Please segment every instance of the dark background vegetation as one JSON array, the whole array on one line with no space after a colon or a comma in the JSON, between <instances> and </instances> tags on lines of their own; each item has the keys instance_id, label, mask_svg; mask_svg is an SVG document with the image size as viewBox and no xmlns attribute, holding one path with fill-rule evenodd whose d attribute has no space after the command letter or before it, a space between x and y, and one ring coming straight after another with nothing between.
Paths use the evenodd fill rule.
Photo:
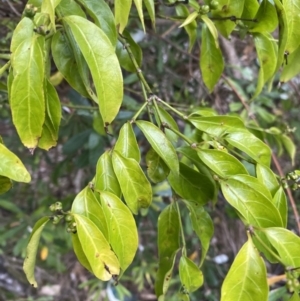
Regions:
<instances>
[{"instance_id":1,"label":"dark background vegetation","mask_svg":"<svg viewBox=\"0 0 300 301\"><path fill-rule=\"evenodd\" d=\"M58 146L47 152L37 149L33 156L22 146L12 123L5 85L5 75L0 80L0 134L8 148L20 157L32 175L32 181L29 185L15 183L13 189L0 197L0 300L38 300L42 301L59 300L115 300L110 297L111 291L121 300L156 300L153 290L157 259L156 240L156 222L161 209L170 196L169 187L163 183L154 187L154 202L147 215L136 217L140 235L139 240L140 246L134 262L116 288L111 284L103 283L91 276L77 261L72 251L71 240L64 224L48 226L42 235L37 261L37 278L40 285L37 290L32 290L26 281L22 269L25 249L32 226L41 216L51 214L48 206L57 201L62 202L65 210L69 209L76 194L93 178L96 163L100 155L114 144L119 129L124 122L130 119L143 99L137 76L124 71L125 93L123 106L117 118L110 129L112 136L107 136L97 122L97 108L89 101L83 98L63 81L57 88L64 107ZM128 28L143 50L143 71L146 78L159 96L170 103L180 111L189 113L202 107L212 108L220 114L237 114L243 116L249 114L242 105L243 95L250 96L254 92L258 67L255 50L251 36L241 40L237 34L233 34L230 41L220 38L220 44L225 55L226 67L224 74L212 94L208 93L202 82L199 67L199 49L201 26L199 26L199 38L191 53L188 52L188 39L184 30L178 28L178 23L161 18L157 18L156 31L147 21L147 34L142 32L136 13L132 10L132 17ZM203 271L205 278L205 285L190 299L213 301L219 300L220 287L232 260L246 239L245 227L236 217L235 213L220 196L217 205L208 207L215 226L215 232ZM298 77L281 86L275 77L272 92L264 91L250 106L251 118L255 117L263 127L267 129L275 126L286 132L298 147L300 140L300 78ZM13 30L21 17L25 1L0 0L0 54L9 54L9 45ZM189 256L196 259L199 255L200 246L186 217L183 221L185 226L189 249ZM294 168L288 155L284 153L278 160L282 169L285 174L298 167L300 162L298 151ZM177 300L176 293L180 287L178 277L174 275L167 300ZM270 276L283 274L283 270L277 266L269 266ZM142 151L146 153L147 145L141 135L138 140ZM296 229L295 220L292 212L290 212L289 229ZM229 259L223 263L216 262L217 255L226 255ZM180 129L186 133L192 132L190 128L179 122ZM159 6L156 10L162 14L166 13L166 8ZM280 288L285 282L279 282L272 288ZM299 199L299 194L294 193L295 200ZM0 59L1 66L6 62ZM280 150L274 147L275 154ZM53 68L53 75L57 71ZM188 217L186 211L183 216Z\"/></svg>"}]
</instances>

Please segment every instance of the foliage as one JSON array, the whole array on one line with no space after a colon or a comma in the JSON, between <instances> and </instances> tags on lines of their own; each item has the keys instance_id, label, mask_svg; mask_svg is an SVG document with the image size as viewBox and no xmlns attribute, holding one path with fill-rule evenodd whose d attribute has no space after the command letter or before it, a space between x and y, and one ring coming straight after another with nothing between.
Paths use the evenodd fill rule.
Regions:
<instances>
[{"instance_id":1,"label":"foliage","mask_svg":"<svg viewBox=\"0 0 300 301\"><path fill-rule=\"evenodd\" d=\"M296 147L286 132L275 126L268 126L277 118L261 107L254 106L259 118L251 118L254 101L263 102L264 85L271 87L282 68L280 81L285 82L300 72L298 63L300 42L298 29L300 25L300 6L293 0L275 1L208 0L202 5L193 0L156 3L152 0L138 1L116 1L112 4L102 0L54 0L31 1L26 5L21 19L12 35L9 60L0 70L7 78L7 89L13 124L22 143L33 155L39 148L47 151L57 144L63 111L57 90L63 79L84 98L83 102L95 113L85 116L93 129L73 136L63 147L66 154L72 156L75 143L79 147L88 140L91 149L99 147L101 154L89 183L77 194L70 209L65 210L59 201L49 206L54 215L40 218L32 229L24 262L24 270L30 284L36 288L37 282L34 275L35 260L43 228L50 220L55 226L62 221L66 223L78 261L99 279L105 281L112 280L117 284L133 261L138 248L138 233L137 220L151 214L151 209L155 208L157 185L166 185L170 193L167 204L159 202L157 227L158 267L155 278L155 292L158 300L163 301L172 283L172 272L178 268L180 284L176 283L180 300L189 300L205 281L204 272L206 255L215 229L208 210L217 203L217 197L220 192L245 226L248 239L235 258L222 286L221 300L268 300L266 265L259 252L271 263L280 263L289 275L300 266L298 251L300 247L299 237L287 229L288 211L287 200L284 189L299 189L300 170L278 175L272 171L271 161L277 162L273 149L277 148L278 155L285 149L294 165ZM145 31L149 19L154 27L158 16L181 23L189 38L190 52L199 38L201 44L199 64L204 84L210 92L214 90L225 68L224 57L219 42L219 33L226 38L236 33L242 38L252 36L260 66L256 83L248 98L239 84L224 76L225 80L238 94L244 109L240 117L233 108L230 115L218 115L215 110L200 108L184 113L158 95L143 75L142 50L125 28L134 20L130 13L135 11ZM10 180L29 183L30 175L19 158L0 141L0 193L8 192L12 185ZM136 74L144 99L139 108L133 106L134 113L127 117L110 149L104 152L103 137L117 134L114 125L126 100L123 90L130 80L129 74ZM187 230L183 220L188 220L201 246L197 261L191 255L185 237ZM290 300L298 300L299 286L292 282L288 290L295 293ZM82 161L88 155L83 152ZM274 38L275 29L279 39ZM185 218L184 209L189 213ZM191 128L190 132L181 129Z\"/></svg>"}]
</instances>

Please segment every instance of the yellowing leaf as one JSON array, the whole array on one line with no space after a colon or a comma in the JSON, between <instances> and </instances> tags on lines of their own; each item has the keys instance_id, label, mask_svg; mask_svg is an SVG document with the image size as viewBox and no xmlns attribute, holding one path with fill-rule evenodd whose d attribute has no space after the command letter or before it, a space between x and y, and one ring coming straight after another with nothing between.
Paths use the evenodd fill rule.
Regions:
<instances>
[{"instance_id":1,"label":"yellowing leaf","mask_svg":"<svg viewBox=\"0 0 300 301\"><path fill-rule=\"evenodd\" d=\"M118 27L119 25L119 33L122 33L125 28L127 24L131 6L132 4L132 0L115 0L115 22Z\"/></svg>"},{"instance_id":2,"label":"yellowing leaf","mask_svg":"<svg viewBox=\"0 0 300 301\"><path fill-rule=\"evenodd\" d=\"M114 49L105 33L101 29L91 22L79 16L68 16L63 18L70 27L76 41L90 69L95 86L99 103L100 114L102 115L105 124L110 124L116 116L119 110L123 97L123 82L121 70Z\"/></svg>"}]
</instances>

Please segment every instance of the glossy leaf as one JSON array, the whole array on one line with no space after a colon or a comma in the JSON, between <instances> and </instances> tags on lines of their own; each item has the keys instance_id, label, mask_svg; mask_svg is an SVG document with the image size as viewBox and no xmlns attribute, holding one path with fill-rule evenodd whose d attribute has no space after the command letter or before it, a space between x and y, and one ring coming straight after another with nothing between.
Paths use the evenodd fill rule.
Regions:
<instances>
[{"instance_id":1,"label":"glossy leaf","mask_svg":"<svg viewBox=\"0 0 300 301\"><path fill-rule=\"evenodd\" d=\"M108 240L113 250L116 254L118 258L123 273L133 260L138 246L138 236L136 224L131 212L128 208L118 197L113 194L109 192L100 192L100 197L106 220L107 221L109 238Z\"/></svg>"},{"instance_id":2,"label":"glossy leaf","mask_svg":"<svg viewBox=\"0 0 300 301\"><path fill-rule=\"evenodd\" d=\"M214 187L208 177L204 175L189 167L182 163L180 163L180 170L179 174L175 174L175 173L171 171L168 179L171 186L177 194L187 201L195 202L198 204L203 205L213 198L214 192Z\"/></svg>"},{"instance_id":3,"label":"glossy leaf","mask_svg":"<svg viewBox=\"0 0 300 301\"><path fill-rule=\"evenodd\" d=\"M43 149L48 150L52 147L56 146L58 138L59 127L61 119L61 104L56 90L49 81L45 78L44 87L44 91L46 111L45 120L43 127L42 135L38 143L38 146Z\"/></svg>"},{"instance_id":4,"label":"glossy leaf","mask_svg":"<svg viewBox=\"0 0 300 301\"><path fill-rule=\"evenodd\" d=\"M2 194L6 192L11 189L12 185L12 183L10 179L6 177L2 176L0 176L0 194Z\"/></svg>"},{"instance_id":5,"label":"glossy leaf","mask_svg":"<svg viewBox=\"0 0 300 301\"><path fill-rule=\"evenodd\" d=\"M287 64L284 65L282 73L280 77L280 81L283 82L287 82L298 74L300 73L300 63L299 59L300 53L300 45L292 54L288 55L287 60Z\"/></svg>"},{"instance_id":6,"label":"glossy leaf","mask_svg":"<svg viewBox=\"0 0 300 301\"><path fill-rule=\"evenodd\" d=\"M84 12L78 4L73 0L61 0L58 6L57 7L56 12L59 12L59 15L63 16L76 15L85 18L86 16Z\"/></svg>"},{"instance_id":7,"label":"glossy leaf","mask_svg":"<svg viewBox=\"0 0 300 301\"><path fill-rule=\"evenodd\" d=\"M256 300L264 301L268 301L268 293L267 274L265 265L263 259L261 258L250 237L249 237L247 241L236 256L223 283L221 293L221 301L258 301Z\"/></svg>"},{"instance_id":8,"label":"glossy leaf","mask_svg":"<svg viewBox=\"0 0 300 301\"><path fill-rule=\"evenodd\" d=\"M212 16L218 18L224 18L234 16L238 18L241 17L243 10L244 4L244 0L234 1L236 0L219 0L218 3L219 1L218 9L212 11ZM235 23L230 20L216 20L214 22L217 28L223 36L228 37L232 31L235 27Z\"/></svg>"},{"instance_id":9,"label":"glossy leaf","mask_svg":"<svg viewBox=\"0 0 300 301\"><path fill-rule=\"evenodd\" d=\"M31 177L27 170L19 158L13 153L4 146L4 144L0 143L0 175L3 176L7 177L15 181L19 182L23 182L27 183L31 181Z\"/></svg>"},{"instance_id":10,"label":"glossy leaf","mask_svg":"<svg viewBox=\"0 0 300 301\"><path fill-rule=\"evenodd\" d=\"M10 102L12 112L13 122L16 128L22 142L25 146L31 149L35 149L41 136L45 117L45 107L43 86L44 78L44 43L45 39L43 36L35 35L29 40L22 43L13 54L12 61L12 65L14 72L14 78L11 89Z\"/></svg>"},{"instance_id":11,"label":"glossy leaf","mask_svg":"<svg viewBox=\"0 0 300 301\"><path fill-rule=\"evenodd\" d=\"M142 25L143 30L145 31L144 19L143 10L143 0L133 0L135 4L138 14L140 20Z\"/></svg>"},{"instance_id":12,"label":"glossy leaf","mask_svg":"<svg viewBox=\"0 0 300 301\"><path fill-rule=\"evenodd\" d=\"M219 47L217 49L215 39L208 28L208 27L203 25L202 32L201 54L200 59L200 67L204 83L211 93L212 92L222 73L224 68L224 64L222 52Z\"/></svg>"},{"instance_id":13,"label":"glossy leaf","mask_svg":"<svg viewBox=\"0 0 300 301\"><path fill-rule=\"evenodd\" d=\"M254 40L257 54L260 66L259 74L255 92L253 98L260 94L265 83L273 76L276 69L277 61L277 54L274 47L273 42L272 43L273 38L270 34L264 33L265 34L258 33L254 35Z\"/></svg>"},{"instance_id":14,"label":"glossy leaf","mask_svg":"<svg viewBox=\"0 0 300 301\"><path fill-rule=\"evenodd\" d=\"M102 233L98 228L91 220L84 216L76 214L74 214L74 218L75 218L78 237L84 253L90 265L95 276L101 280L106 281L111 279L113 275L119 275L120 271L120 265L118 260L115 254L111 249L109 244Z\"/></svg>"},{"instance_id":15,"label":"glossy leaf","mask_svg":"<svg viewBox=\"0 0 300 301\"><path fill-rule=\"evenodd\" d=\"M287 200L286 195L284 189L280 186L276 192L273 198L273 202L275 206L278 210L281 216L283 223L283 227L287 228L288 211Z\"/></svg>"},{"instance_id":16,"label":"glossy leaf","mask_svg":"<svg viewBox=\"0 0 300 301\"><path fill-rule=\"evenodd\" d=\"M107 151L102 154L97 163L96 170L96 174L94 184L96 190L103 191L107 191L112 193L119 197L121 197L121 189L118 180L114 171L111 156L109 151Z\"/></svg>"},{"instance_id":17,"label":"glossy leaf","mask_svg":"<svg viewBox=\"0 0 300 301\"><path fill-rule=\"evenodd\" d=\"M103 118L104 122L110 124L113 120L118 112L123 98L123 80L119 64L112 45L103 31L98 27L84 18L77 16L69 16L64 18L70 27L75 39L78 44L83 55L90 69L95 86L99 102L100 112Z\"/></svg>"},{"instance_id":18,"label":"glossy leaf","mask_svg":"<svg viewBox=\"0 0 300 301\"><path fill-rule=\"evenodd\" d=\"M197 36L197 24L196 20L192 20L189 24L185 25L184 28L189 37L189 51L191 51L196 40ZM179 4L175 6L176 12L177 15L182 18L187 18L190 14L190 12L186 6L182 4ZM198 14L199 13L197 13L196 18ZM179 26L182 27L183 25Z\"/></svg>"},{"instance_id":19,"label":"glossy leaf","mask_svg":"<svg viewBox=\"0 0 300 301\"><path fill-rule=\"evenodd\" d=\"M93 19L96 25L102 29L109 39L112 45L115 46L117 42L117 33L115 25L114 17L110 8L108 4L103 0L79 0L80 3L84 6L88 13Z\"/></svg>"},{"instance_id":20,"label":"glossy leaf","mask_svg":"<svg viewBox=\"0 0 300 301\"><path fill-rule=\"evenodd\" d=\"M34 271L36 259L36 256L38 248L40 237L43 229L49 220L49 217L44 217L40 219L39 219L36 223L32 230L26 250L26 256L24 262L23 267L26 277L29 282L33 287L37 287L37 283L34 275Z\"/></svg>"},{"instance_id":21,"label":"glossy leaf","mask_svg":"<svg viewBox=\"0 0 300 301\"><path fill-rule=\"evenodd\" d=\"M121 67L130 72L135 72L137 71L128 53L128 52L121 42L117 42L116 54L117 56ZM142 63L142 51L140 47L132 38L130 34L127 30L124 30L122 34L128 45L127 47L130 47L130 49L139 67L141 67Z\"/></svg>"},{"instance_id":22,"label":"glossy leaf","mask_svg":"<svg viewBox=\"0 0 300 301\"><path fill-rule=\"evenodd\" d=\"M170 169L172 171L177 174L179 170L179 164L177 155L175 150L173 146L162 131L157 127L153 124L147 121L138 120L140 121L136 121L137 126L139 127L152 147L162 159Z\"/></svg>"},{"instance_id":23,"label":"glossy leaf","mask_svg":"<svg viewBox=\"0 0 300 301\"><path fill-rule=\"evenodd\" d=\"M272 4L267 0L263 0L259 7L259 8L255 17L253 18L257 20L257 22L253 22L254 26L250 29L250 32L258 32L262 33L267 32L273 32L276 28L278 25L278 21L276 9L274 5Z\"/></svg>"},{"instance_id":24,"label":"glossy leaf","mask_svg":"<svg viewBox=\"0 0 300 301\"><path fill-rule=\"evenodd\" d=\"M201 19L206 25L211 34L214 39L216 48L219 48L218 36L218 32L216 27L215 26L214 22L209 18L208 19L207 15L201 15Z\"/></svg>"},{"instance_id":25,"label":"glossy leaf","mask_svg":"<svg viewBox=\"0 0 300 301\"><path fill-rule=\"evenodd\" d=\"M115 0L115 22L117 26L118 28L119 26L119 33L122 33L124 30L128 22L129 12L130 14L130 9L132 4L132 0Z\"/></svg>"},{"instance_id":26,"label":"glossy leaf","mask_svg":"<svg viewBox=\"0 0 300 301\"><path fill-rule=\"evenodd\" d=\"M137 161L138 162L140 162L140 152L139 147L137 143L135 134L133 130L132 125L129 121L122 126L122 127L119 133L119 136L117 141L114 147L114 150L118 151L121 155L127 158L131 158Z\"/></svg>"},{"instance_id":27,"label":"glossy leaf","mask_svg":"<svg viewBox=\"0 0 300 301\"><path fill-rule=\"evenodd\" d=\"M240 16L244 19L254 19L257 12L259 8L259 3L255 0L248 0L244 2L244 6L242 16ZM249 22L245 21L243 22L249 26L253 26L253 22Z\"/></svg>"},{"instance_id":28,"label":"glossy leaf","mask_svg":"<svg viewBox=\"0 0 300 301\"><path fill-rule=\"evenodd\" d=\"M145 0L143 1L145 5L147 10L153 26L155 26L155 11L154 0Z\"/></svg>"},{"instance_id":29,"label":"glossy leaf","mask_svg":"<svg viewBox=\"0 0 300 301\"><path fill-rule=\"evenodd\" d=\"M190 24L191 23L198 17L199 13L197 11L193 11L195 12L190 13L184 21L179 27L184 27Z\"/></svg>"},{"instance_id":30,"label":"glossy leaf","mask_svg":"<svg viewBox=\"0 0 300 301\"><path fill-rule=\"evenodd\" d=\"M187 119L199 130L205 132L210 135L217 137L219 137L229 132L237 131L238 130L245 129L244 122L243 124L242 120L237 117L227 116L215 116L207 117L191 116Z\"/></svg>"},{"instance_id":31,"label":"glossy leaf","mask_svg":"<svg viewBox=\"0 0 300 301\"><path fill-rule=\"evenodd\" d=\"M256 175L259 181L266 187L267 187L273 197L274 197L275 194L279 187L279 184L277 179L275 175L271 169L265 165L257 164L256 167Z\"/></svg>"},{"instance_id":32,"label":"glossy leaf","mask_svg":"<svg viewBox=\"0 0 300 301\"><path fill-rule=\"evenodd\" d=\"M202 272L196 264L186 256L182 256L180 259L179 266L179 272L180 280L185 289L190 293L195 291L200 287L203 285L203 281L204 281Z\"/></svg>"},{"instance_id":33,"label":"glossy leaf","mask_svg":"<svg viewBox=\"0 0 300 301\"><path fill-rule=\"evenodd\" d=\"M201 244L201 257L199 265L200 266L202 265L206 257L206 255L208 251L211 239L213 237L214 231L214 225L212 219L202 206L200 206L196 203L190 202L185 202L188 208L190 213L189 213L191 220L193 229L200 240Z\"/></svg>"},{"instance_id":34,"label":"glossy leaf","mask_svg":"<svg viewBox=\"0 0 300 301\"><path fill-rule=\"evenodd\" d=\"M161 182L166 179L170 172L169 168L168 167L157 153L151 148L150 148L146 155L147 173L147 174L149 178L153 183L157 183Z\"/></svg>"},{"instance_id":35,"label":"glossy leaf","mask_svg":"<svg viewBox=\"0 0 300 301\"><path fill-rule=\"evenodd\" d=\"M247 175L237 175L231 177L227 180L221 182L221 189L225 199L243 216L245 224L261 227L265 227L284 226L278 210L273 203L271 197L270 193L265 186L264 186L254 177Z\"/></svg>"},{"instance_id":36,"label":"glossy leaf","mask_svg":"<svg viewBox=\"0 0 300 301\"><path fill-rule=\"evenodd\" d=\"M76 233L72 233L72 244L74 252L78 260L81 264L84 267L93 274L92 269L84 252L78 237L78 234Z\"/></svg>"},{"instance_id":37,"label":"glossy leaf","mask_svg":"<svg viewBox=\"0 0 300 301\"><path fill-rule=\"evenodd\" d=\"M300 6L298 1L296 0L282 0L282 4L284 8L287 20L287 30L288 34L287 41L285 49L290 54L297 49L300 44L300 34L299 30L300 24L300 17L299 19L300 11Z\"/></svg>"},{"instance_id":38,"label":"glossy leaf","mask_svg":"<svg viewBox=\"0 0 300 301\"><path fill-rule=\"evenodd\" d=\"M158 106L157 108L157 112L154 112L158 114L158 116L157 120L158 120L166 124L167 124L167 126L178 131L179 131L178 125L171 115L164 109L163 108ZM178 140L178 136L168 128L164 128L164 132L166 136L171 142L175 144Z\"/></svg>"},{"instance_id":39,"label":"glossy leaf","mask_svg":"<svg viewBox=\"0 0 300 301\"><path fill-rule=\"evenodd\" d=\"M113 151L112 158L113 168L116 175L122 191L125 200L128 206L133 213L137 214L139 209L144 208L148 208L152 201L152 191L151 186L140 166L134 159L126 158L116 151Z\"/></svg>"},{"instance_id":40,"label":"glossy leaf","mask_svg":"<svg viewBox=\"0 0 300 301\"><path fill-rule=\"evenodd\" d=\"M294 143L290 137L286 135L281 135L280 138L284 147L291 159L292 163L292 165L294 165L296 152L296 147Z\"/></svg>"},{"instance_id":41,"label":"glossy leaf","mask_svg":"<svg viewBox=\"0 0 300 301\"><path fill-rule=\"evenodd\" d=\"M85 97L90 97L79 73L73 71L77 64L73 51L65 36L66 35L59 31L54 34L52 38L52 42L51 46L53 59L58 70L64 77L71 87L81 94L81 95Z\"/></svg>"},{"instance_id":42,"label":"glossy leaf","mask_svg":"<svg viewBox=\"0 0 300 301\"><path fill-rule=\"evenodd\" d=\"M159 264L155 284L155 292L158 299L162 296L164 296L168 288L171 279L175 258L176 254L180 247L180 233L179 216L174 204L172 203L163 210L160 215L158 219L158 244Z\"/></svg>"},{"instance_id":43,"label":"glossy leaf","mask_svg":"<svg viewBox=\"0 0 300 301\"><path fill-rule=\"evenodd\" d=\"M238 131L234 131L230 133L225 136L225 140L231 145L244 152L245 153L257 162L261 164L269 166L271 159L271 151L269 147L262 141L247 130L242 130Z\"/></svg>"},{"instance_id":44,"label":"glossy leaf","mask_svg":"<svg viewBox=\"0 0 300 301\"><path fill-rule=\"evenodd\" d=\"M91 189L87 186L76 196L73 202L71 212L77 214L84 216L91 220L98 228L102 233L107 240L109 236L108 231L108 227L104 211L102 207Z\"/></svg>"},{"instance_id":45,"label":"glossy leaf","mask_svg":"<svg viewBox=\"0 0 300 301\"><path fill-rule=\"evenodd\" d=\"M287 267L299 268L300 264L300 255L299 251L300 247L300 237L288 230L283 228L276 227L272 228L262 229L262 231L267 237L270 242L278 253L282 264L283 264Z\"/></svg>"},{"instance_id":46,"label":"glossy leaf","mask_svg":"<svg viewBox=\"0 0 300 301\"><path fill-rule=\"evenodd\" d=\"M223 178L234 175L239 174L249 174L244 166L244 165L233 156L223 151L217 150L213 150L197 149L198 155L205 165L206 165L219 176Z\"/></svg>"}]
</instances>

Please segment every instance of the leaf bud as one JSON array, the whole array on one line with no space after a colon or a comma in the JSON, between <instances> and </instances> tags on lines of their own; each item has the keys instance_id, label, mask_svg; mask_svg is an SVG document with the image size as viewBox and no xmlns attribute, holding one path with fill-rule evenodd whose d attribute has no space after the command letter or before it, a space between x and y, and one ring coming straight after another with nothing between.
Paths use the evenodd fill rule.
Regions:
<instances>
[{"instance_id":1,"label":"leaf bud","mask_svg":"<svg viewBox=\"0 0 300 301\"><path fill-rule=\"evenodd\" d=\"M55 210L57 211L58 210L62 210L62 203L60 202L56 202L55 205Z\"/></svg>"},{"instance_id":2,"label":"leaf bud","mask_svg":"<svg viewBox=\"0 0 300 301\"><path fill-rule=\"evenodd\" d=\"M200 13L205 14L206 14L210 11L210 7L207 5L202 5L200 8Z\"/></svg>"},{"instance_id":3,"label":"leaf bud","mask_svg":"<svg viewBox=\"0 0 300 301\"><path fill-rule=\"evenodd\" d=\"M56 225L59 223L60 219L58 216L53 216L52 222L55 226Z\"/></svg>"},{"instance_id":4,"label":"leaf bud","mask_svg":"<svg viewBox=\"0 0 300 301\"><path fill-rule=\"evenodd\" d=\"M53 205L50 205L49 209L52 213L53 212L57 209L56 208L55 204L51 204Z\"/></svg>"},{"instance_id":5,"label":"leaf bud","mask_svg":"<svg viewBox=\"0 0 300 301\"><path fill-rule=\"evenodd\" d=\"M31 4L27 4L25 7L24 12L23 12L25 17L27 17L31 19L34 17L38 9Z\"/></svg>"},{"instance_id":6,"label":"leaf bud","mask_svg":"<svg viewBox=\"0 0 300 301\"><path fill-rule=\"evenodd\" d=\"M218 8L219 4L219 2L214 0L212 0L209 5L211 10L216 10Z\"/></svg>"},{"instance_id":7,"label":"leaf bud","mask_svg":"<svg viewBox=\"0 0 300 301\"><path fill-rule=\"evenodd\" d=\"M73 216L68 214L68 215L65 216L65 221L67 222L71 222L73 220Z\"/></svg>"}]
</instances>

